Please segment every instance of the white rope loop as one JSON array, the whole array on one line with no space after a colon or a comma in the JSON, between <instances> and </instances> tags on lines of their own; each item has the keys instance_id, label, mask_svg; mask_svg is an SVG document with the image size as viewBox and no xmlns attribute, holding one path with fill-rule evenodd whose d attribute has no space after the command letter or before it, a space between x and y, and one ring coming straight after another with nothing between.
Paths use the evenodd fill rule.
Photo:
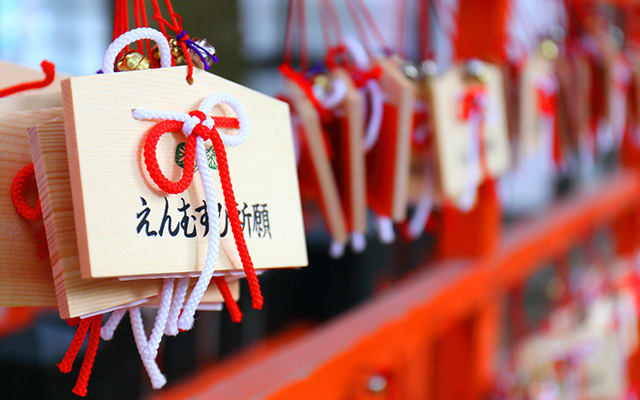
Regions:
<instances>
[{"instance_id":1,"label":"white rope loop","mask_svg":"<svg viewBox=\"0 0 640 400\"><path fill-rule=\"evenodd\" d=\"M137 28L126 32L118 37L108 46L103 59L103 65L102 70L105 74L114 72L114 65L117 55L128 45L139 40L148 39L152 40L157 43L160 54L160 62L162 68L171 67L172 60L171 51L169 43L162 33L155 29L151 28Z\"/></svg>"},{"instance_id":2,"label":"white rope loop","mask_svg":"<svg viewBox=\"0 0 640 400\"><path fill-rule=\"evenodd\" d=\"M153 329L152 336L154 343L150 347L146 337L139 307L128 308L131 320L132 331L141 360L148 374L153 388L158 389L166 385L166 379L159 369L155 361L155 357L166 325L166 319L164 315L169 313L170 302L166 301L168 295L164 288L170 285L171 289L170 295L173 290L173 279L166 279L164 283L161 302ZM129 44L141 39L150 39L157 43L160 54L161 68L171 67L172 60L171 51L169 43L162 33L152 28L137 28L124 33L111 43L108 47L103 58L103 73L114 73L114 65L117 55ZM110 340L127 310L125 308L114 311L101 330L101 335L104 340ZM145 355L149 346L148 352L154 356L150 357ZM160 330L159 338L157 331Z\"/></svg>"}]
</instances>

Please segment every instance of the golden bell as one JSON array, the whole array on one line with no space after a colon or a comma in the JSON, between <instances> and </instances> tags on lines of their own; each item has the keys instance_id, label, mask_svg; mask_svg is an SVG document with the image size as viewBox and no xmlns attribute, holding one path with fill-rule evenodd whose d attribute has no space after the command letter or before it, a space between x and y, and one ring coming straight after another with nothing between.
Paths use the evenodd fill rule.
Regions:
<instances>
[{"instance_id":1,"label":"golden bell","mask_svg":"<svg viewBox=\"0 0 640 400\"><path fill-rule=\"evenodd\" d=\"M125 53L121 60L117 63L116 67L117 71L125 71L142 70L149 69L150 65L149 59L145 56L138 52L134 51L129 52Z\"/></svg>"},{"instance_id":2,"label":"golden bell","mask_svg":"<svg viewBox=\"0 0 640 400\"><path fill-rule=\"evenodd\" d=\"M426 60L422 62L421 67L422 73L425 77L429 78L433 77L437 74L438 70L437 64L432 60Z\"/></svg>"},{"instance_id":3,"label":"golden bell","mask_svg":"<svg viewBox=\"0 0 640 400\"><path fill-rule=\"evenodd\" d=\"M330 81L328 77L326 75L318 74L320 75L316 75L313 79L313 87L317 87L323 91L327 91L328 90L330 85Z\"/></svg>"},{"instance_id":4,"label":"golden bell","mask_svg":"<svg viewBox=\"0 0 640 400\"><path fill-rule=\"evenodd\" d=\"M558 56L559 50L558 52L558 47L554 41L549 39L546 39L541 42L540 48L541 54L547 58L547 59L552 60L556 59Z\"/></svg>"},{"instance_id":5,"label":"golden bell","mask_svg":"<svg viewBox=\"0 0 640 400\"><path fill-rule=\"evenodd\" d=\"M176 39L171 37L169 39L169 43L172 57L174 61L175 65L182 65L187 64L181 47L179 43ZM157 44L152 50L153 57L155 61L160 62L160 54Z\"/></svg>"},{"instance_id":6,"label":"golden bell","mask_svg":"<svg viewBox=\"0 0 640 400\"><path fill-rule=\"evenodd\" d=\"M484 62L476 59L467 62L466 67L466 76L475 80L481 83L487 83L490 78L490 71Z\"/></svg>"},{"instance_id":7,"label":"golden bell","mask_svg":"<svg viewBox=\"0 0 640 400\"><path fill-rule=\"evenodd\" d=\"M420 79L421 76L420 71L416 65L413 62L406 60L400 65L400 68L404 75L411 80L416 80Z\"/></svg>"}]
</instances>

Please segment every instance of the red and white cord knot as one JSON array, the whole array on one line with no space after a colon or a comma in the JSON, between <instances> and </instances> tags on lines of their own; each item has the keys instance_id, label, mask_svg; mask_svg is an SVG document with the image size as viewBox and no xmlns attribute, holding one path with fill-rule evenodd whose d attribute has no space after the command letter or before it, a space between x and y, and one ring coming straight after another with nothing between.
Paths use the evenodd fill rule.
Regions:
<instances>
[{"instance_id":1,"label":"red and white cord knot","mask_svg":"<svg viewBox=\"0 0 640 400\"><path fill-rule=\"evenodd\" d=\"M205 150L204 140L211 140L215 151L222 188L234 238L251 291L254 308L261 308L263 301L257 277L247 248L238 214L236 201L230 177L225 146L239 146L247 140L249 132L248 116L242 104L230 94L216 93L205 98L198 109L188 114L177 112L142 109L133 109L132 116L139 120L162 120L150 130L145 141L144 152L145 164L150 175L156 184L167 193L180 193L188 188L193 178L195 161L201 166L198 170L202 181L209 218L209 246L202 272L180 316L179 310L182 305L182 299L173 299L168 323L169 331L175 332L171 319L178 318L177 327L181 330L187 330L192 327L195 312L213 276L219 253L220 237L216 234L220 229L220 223L215 192ZM187 139L183 177L177 182L169 181L160 171L155 152L159 138L165 133L181 130ZM226 104L236 111L238 134L230 135L219 133L215 127L218 120L223 126L236 127L229 118L210 117L206 114L219 104ZM179 295L184 296L187 290L183 290Z\"/></svg>"}]
</instances>

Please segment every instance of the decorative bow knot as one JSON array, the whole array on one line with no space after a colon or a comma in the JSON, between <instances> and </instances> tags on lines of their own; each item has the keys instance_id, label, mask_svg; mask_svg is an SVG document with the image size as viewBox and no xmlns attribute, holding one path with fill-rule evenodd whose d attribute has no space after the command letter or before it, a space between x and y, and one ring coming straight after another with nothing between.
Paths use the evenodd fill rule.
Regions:
<instances>
[{"instance_id":1,"label":"decorative bow knot","mask_svg":"<svg viewBox=\"0 0 640 400\"><path fill-rule=\"evenodd\" d=\"M177 194L186 190L193 180L196 159L201 166L198 170L200 174L206 200L209 219L209 245L203 270L178 322L179 329L190 329L193 323L193 316L200 301L213 276L218 256L220 236L214 233L219 232L220 224L215 191L210 170L207 166L207 157L204 144L207 139L212 141L218 165L219 174L229 220L236 245L248 281L254 308L261 309L263 301L258 280L245 241L230 176L225 146L238 146L246 141L249 131L248 116L242 104L234 97L228 94L216 93L205 98L198 109L189 113L151 110L147 109L133 109L132 114L136 120L162 120L149 130L144 146L144 162L149 175L159 188L168 193ZM166 132L182 131L187 138L183 175L178 182L174 182L165 177L158 164L156 150L160 138ZM235 112L238 118L212 117L205 114L218 104L228 104ZM240 129L237 135L228 135L219 133L215 126Z\"/></svg>"},{"instance_id":2,"label":"decorative bow knot","mask_svg":"<svg viewBox=\"0 0 640 400\"><path fill-rule=\"evenodd\" d=\"M194 110L188 114L176 113L153 113L148 110L135 109L133 114L136 119L156 119L169 118L154 126L145 140L144 149L144 162L151 178L162 191L171 194L178 194L184 192L191 184L195 171L195 164L196 140L199 136L204 141L211 140L214 144L214 149L218 155L218 147L225 147L218 143L221 139L216 127L239 128L239 122L237 118L221 117L210 117L199 110ZM162 172L157 159L156 148L161 137L166 133L180 130L187 138L183 175L178 182L171 182Z\"/></svg>"}]
</instances>

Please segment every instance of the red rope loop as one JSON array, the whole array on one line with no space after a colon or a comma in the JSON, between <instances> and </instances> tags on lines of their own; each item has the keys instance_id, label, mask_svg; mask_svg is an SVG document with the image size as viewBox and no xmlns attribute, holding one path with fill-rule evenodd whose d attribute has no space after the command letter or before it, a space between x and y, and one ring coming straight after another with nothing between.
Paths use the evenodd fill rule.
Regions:
<instances>
[{"instance_id":1,"label":"red rope loop","mask_svg":"<svg viewBox=\"0 0 640 400\"><path fill-rule=\"evenodd\" d=\"M261 309L263 302L259 282L244 238L237 208L237 204L231 181L225 146L216 127L239 128L239 122L236 118L222 117L213 117L215 125L210 129L201 123L208 117L202 112L197 110L189 113L189 115L198 117L201 122L195 126L192 132L188 137L185 152L184 171L179 181L173 182L164 176L157 161L157 145L161 136L168 132L182 131L183 121L167 120L158 123L150 131L145 140L144 147L144 160L147 171L156 185L166 193L175 194L181 193L189 187L193 179L195 167L195 158L196 140L199 135L204 140L212 140L218 166L219 176L232 231L238 252L241 259L251 294L254 308Z\"/></svg>"},{"instance_id":2,"label":"red rope loop","mask_svg":"<svg viewBox=\"0 0 640 400\"><path fill-rule=\"evenodd\" d=\"M25 193L29 181L35 181L35 176L34 165L31 163L20 170L14 179L11 186L11 198L16 209L19 214L28 220L32 221L37 220L42 218L42 213L40 199L38 198L36 206L32 207L26 202Z\"/></svg>"},{"instance_id":3,"label":"red rope loop","mask_svg":"<svg viewBox=\"0 0 640 400\"><path fill-rule=\"evenodd\" d=\"M210 139L213 132L217 133L216 127L210 130L202 124L198 124L194 129L192 134L187 139L185 151L184 169L181 177L178 181L174 182L168 179L161 170L157 157L157 146L160 139L165 133L181 131L184 123L180 121L170 120L165 120L155 125L150 131L146 137L143 150L145 166L151 178L158 187L165 192L171 194L178 194L184 192L190 185L193 179L195 171L195 154L196 140L197 136L202 137L205 141ZM234 128L239 127L237 118L221 117L213 117L216 126ZM189 115L198 117L202 121L206 120L206 115L200 111L192 111Z\"/></svg>"},{"instance_id":4,"label":"red rope loop","mask_svg":"<svg viewBox=\"0 0 640 400\"><path fill-rule=\"evenodd\" d=\"M55 77L55 65L49 61L43 60L41 63L41 67L45 77L41 80L19 84L0 90L0 98L13 94L29 90L41 88L45 87L49 85L54 81Z\"/></svg>"}]
</instances>

